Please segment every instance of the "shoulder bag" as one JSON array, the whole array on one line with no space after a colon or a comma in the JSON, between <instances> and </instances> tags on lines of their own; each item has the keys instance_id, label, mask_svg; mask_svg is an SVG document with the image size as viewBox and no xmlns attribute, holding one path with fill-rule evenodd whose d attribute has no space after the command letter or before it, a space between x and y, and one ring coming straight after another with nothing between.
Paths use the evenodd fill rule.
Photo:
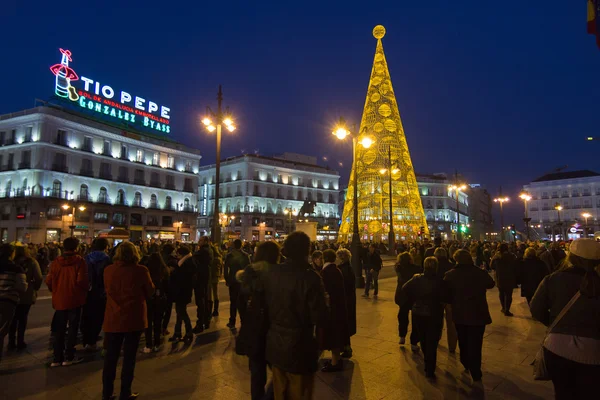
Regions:
<instances>
[{"instance_id":1,"label":"shoulder bag","mask_svg":"<svg viewBox=\"0 0 600 400\"><path fill-rule=\"evenodd\" d=\"M548 329L545 336L541 346L536 355L535 359L532 364L534 368L533 376L535 380L547 381L551 379L546 365L544 353L544 349L543 345L545 342L548 335L552 330L564 316L572 306L579 298L581 293L578 291L564 307L559 314L555 319Z\"/></svg>"}]
</instances>

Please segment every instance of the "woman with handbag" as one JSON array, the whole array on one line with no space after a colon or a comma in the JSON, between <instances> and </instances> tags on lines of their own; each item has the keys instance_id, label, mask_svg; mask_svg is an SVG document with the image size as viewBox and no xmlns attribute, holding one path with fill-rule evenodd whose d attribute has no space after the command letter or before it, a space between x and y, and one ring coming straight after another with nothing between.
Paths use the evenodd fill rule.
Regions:
<instances>
[{"instance_id":1,"label":"woman with handbag","mask_svg":"<svg viewBox=\"0 0 600 400\"><path fill-rule=\"evenodd\" d=\"M589 399L597 397L597 382L600 375L600 276L599 272L600 258L600 243L590 239L578 239L571 244L569 256L564 266L556 272L544 278L531 301L530 307L533 318L550 327L543 343L543 348L536 358L536 367L538 374L545 366L548 379L552 380L557 400L568 399ZM538 375L537 380L546 378Z\"/></svg>"}]
</instances>

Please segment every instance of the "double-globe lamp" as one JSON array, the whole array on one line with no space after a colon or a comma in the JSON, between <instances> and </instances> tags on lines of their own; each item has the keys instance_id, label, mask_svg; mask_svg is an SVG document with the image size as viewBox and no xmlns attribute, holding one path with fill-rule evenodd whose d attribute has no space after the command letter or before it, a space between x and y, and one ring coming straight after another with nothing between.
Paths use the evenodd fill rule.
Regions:
<instances>
[{"instance_id":1,"label":"double-globe lamp","mask_svg":"<svg viewBox=\"0 0 600 400\"><path fill-rule=\"evenodd\" d=\"M76 207L77 206L73 205L72 210L72 217L70 229L71 231L71 237L75 236L74 235L75 223L75 211ZM72 207L68 204L65 204L61 206L65 211L70 209ZM86 207L82 205L77 208L82 212L85 211Z\"/></svg>"},{"instance_id":2,"label":"double-globe lamp","mask_svg":"<svg viewBox=\"0 0 600 400\"><path fill-rule=\"evenodd\" d=\"M332 133L337 139L342 140L349 136L352 138L353 148L353 175L352 179L353 183L353 226L351 243L352 265L355 275L356 283L356 287L363 288L365 284L362 274L362 269L360 257L361 251L361 244L359 236L358 221L358 196L357 161L357 155L358 143L365 148L371 147L374 142L369 136L362 136L359 141L359 134L353 129L352 131L347 128L345 120L341 118Z\"/></svg>"}]
</instances>

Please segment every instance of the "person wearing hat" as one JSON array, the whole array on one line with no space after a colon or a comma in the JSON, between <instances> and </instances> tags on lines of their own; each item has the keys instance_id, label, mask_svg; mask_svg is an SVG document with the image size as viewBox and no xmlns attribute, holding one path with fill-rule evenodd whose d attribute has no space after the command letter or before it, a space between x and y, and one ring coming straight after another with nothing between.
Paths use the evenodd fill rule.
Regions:
<instances>
[{"instance_id":1,"label":"person wearing hat","mask_svg":"<svg viewBox=\"0 0 600 400\"><path fill-rule=\"evenodd\" d=\"M598 394L597 381L600 375L600 243L590 239L577 239L571 244L569 256L562 268L543 279L531 301L530 308L533 317L548 327L579 292L579 296L549 333L543 344L545 361L551 379L554 385L556 399L587 399L596 398Z\"/></svg>"}]
</instances>

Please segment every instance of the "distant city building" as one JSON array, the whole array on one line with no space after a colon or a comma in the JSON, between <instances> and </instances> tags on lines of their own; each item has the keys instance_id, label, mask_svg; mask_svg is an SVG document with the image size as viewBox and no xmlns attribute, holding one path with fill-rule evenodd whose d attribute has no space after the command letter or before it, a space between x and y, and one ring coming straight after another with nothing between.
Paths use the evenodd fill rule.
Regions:
<instances>
[{"instance_id":1,"label":"distant city building","mask_svg":"<svg viewBox=\"0 0 600 400\"><path fill-rule=\"evenodd\" d=\"M431 237L440 236L443 240L456 239L456 232L460 227L457 222L456 192L449 190L449 186L453 183L445 174L439 174L429 175L416 173L416 176L419 192L425 213L426 219ZM470 234L470 214L469 216L470 195L468 191L459 191L459 207L460 225L465 225L464 229L463 238Z\"/></svg>"},{"instance_id":2,"label":"distant city building","mask_svg":"<svg viewBox=\"0 0 600 400\"><path fill-rule=\"evenodd\" d=\"M0 237L3 242L19 241L36 243L58 241L70 236L73 225L75 237L88 241L102 232L115 227L127 227L133 240L153 238L196 240L196 226L199 152L176 143L155 136L126 132L111 125L52 107L42 106L37 108L0 116Z\"/></svg>"},{"instance_id":3,"label":"distant city building","mask_svg":"<svg viewBox=\"0 0 600 400\"><path fill-rule=\"evenodd\" d=\"M339 173L317 165L316 158L290 153L286 153L280 156L270 157L255 155L246 155L228 158L221 162L219 216L224 237L230 239L238 237L245 240L261 240L275 239L293 230L295 222L306 219L318 222L317 239L335 240L340 216L338 209L339 187ZM200 184L199 193L199 220L198 224L201 234L209 234L214 216L215 175L215 165L208 165L200 168L199 173Z\"/></svg>"},{"instance_id":4,"label":"distant city building","mask_svg":"<svg viewBox=\"0 0 600 400\"><path fill-rule=\"evenodd\" d=\"M536 236L531 239L558 237L566 239L580 238L584 233L586 219L582 214L590 214L587 219L588 233L594 233L598 228L598 219L600 211L600 174L587 170L577 170L579 171L559 172L547 174L536 179L523 187L524 191L530 194L532 198L528 203L528 215L531 219L532 230Z\"/></svg>"},{"instance_id":5,"label":"distant city building","mask_svg":"<svg viewBox=\"0 0 600 400\"><path fill-rule=\"evenodd\" d=\"M468 191L469 204L468 208L469 216L469 222L470 226L469 230L472 239L479 240L493 240L495 237L494 232L492 210L492 200L489 192L478 184L470 184Z\"/></svg>"}]
</instances>

